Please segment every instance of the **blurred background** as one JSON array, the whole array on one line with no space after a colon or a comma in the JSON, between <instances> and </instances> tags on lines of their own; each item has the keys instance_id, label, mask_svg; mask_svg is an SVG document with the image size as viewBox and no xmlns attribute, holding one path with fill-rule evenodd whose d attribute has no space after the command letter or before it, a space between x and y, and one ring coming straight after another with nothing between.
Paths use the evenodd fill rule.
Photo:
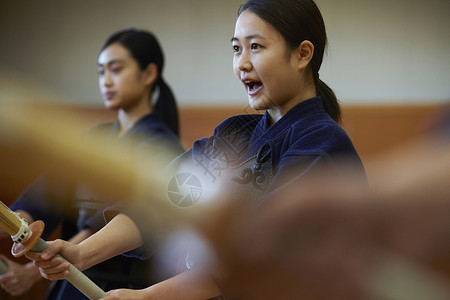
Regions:
<instances>
[{"instance_id":1,"label":"blurred background","mask_svg":"<svg viewBox=\"0 0 450 300\"><path fill-rule=\"evenodd\" d=\"M180 107L181 137L184 146L187 150L195 139L211 135L215 126L230 115L249 112L245 91L233 74L231 44L237 12L242 0L130 0L62 1L52 0L30 1L14 1L0 0L0 71L8 76L21 80L52 91L55 105L67 106L79 113L87 126L115 118L114 112L105 111L99 91L96 67L98 53L106 38L114 32L125 28L134 27L151 31L158 36L166 56L165 78L175 92ZM329 48L320 73L321 78L334 89L343 106L343 127L348 132L365 164L376 157L426 133L440 114L450 106L450 0L420 0L375 1L367 0L316 0L325 20L329 41ZM4 171L0 180L0 198L9 205L36 175L35 171L18 178L8 177ZM0 92L0 101L10 96L5 91L6 80ZM2 244L2 253L8 253L10 245ZM0 299L10 299L1 290ZM370 180L371 168L367 163L367 171ZM31 299L29 294L21 299ZM38 299L35 291L33 299Z\"/></svg>"},{"instance_id":2,"label":"blurred background","mask_svg":"<svg viewBox=\"0 0 450 300\"><path fill-rule=\"evenodd\" d=\"M232 52L230 39L233 35L237 10L242 0L178 0L122 1L118 0L78 1L43 0L38 2L30 1L10 1L2 0L0 6L0 64L9 69L37 78L45 84L67 96L71 101L79 105L102 106L97 86L96 62L100 48L107 37L115 31L130 27L143 28L154 32L159 38L166 55L165 77L172 85L181 106L232 106L246 104L246 96L243 89L234 77L231 66ZM398 103L402 104L440 102L450 100L450 57L449 53L450 3L445 0L399 0L393 1L347 0L343 1L317 0L327 27L330 48L321 71L321 77L334 89L343 103Z\"/></svg>"}]
</instances>

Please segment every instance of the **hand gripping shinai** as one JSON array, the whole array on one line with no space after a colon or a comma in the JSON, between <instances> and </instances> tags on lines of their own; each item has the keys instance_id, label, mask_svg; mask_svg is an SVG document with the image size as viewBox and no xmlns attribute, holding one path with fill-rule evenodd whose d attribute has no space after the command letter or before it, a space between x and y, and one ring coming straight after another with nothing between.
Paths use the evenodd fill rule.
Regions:
<instances>
[{"instance_id":1,"label":"hand gripping shinai","mask_svg":"<svg viewBox=\"0 0 450 300\"><path fill-rule=\"evenodd\" d=\"M0 227L10 234L14 242L11 252L15 257L19 257L27 253L28 251L41 252L47 247L47 243L42 239L40 237L44 229L44 223L41 221L34 222L28 226L27 222L12 211L3 203L0 200ZM65 279L67 280L90 299L99 299L108 295L102 290L85 275L70 263L69 272ZM61 255L56 255L66 261Z\"/></svg>"}]
</instances>

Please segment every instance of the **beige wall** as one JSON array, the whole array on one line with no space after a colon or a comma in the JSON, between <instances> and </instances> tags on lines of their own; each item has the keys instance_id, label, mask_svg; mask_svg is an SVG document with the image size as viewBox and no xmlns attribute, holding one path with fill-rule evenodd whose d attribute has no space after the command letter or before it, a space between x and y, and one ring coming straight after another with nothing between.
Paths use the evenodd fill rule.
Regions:
<instances>
[{"instance_id":1,"label":"beige wall","mask_svg":"<svg viewBox=\"0 0 450 300\"><path fill-rule=\"evenodd\" d=\"M167 56L166 78L173 87L181 105L238 105L246 102L246 96L232 73L231 64L232 53L229 40L233 33L237 8L241 0L134 0L128 1L116 0L76 1L43 0L39 1L0 1L0 65L36 78L60 92L76 103L102 105L97 87L96 62L98 51L106 37L116 30L131 26L153 30L159 37ZM448 32L450 25L450 1L444 0L421 1L417 0L343 0L317 0L325 18L330 40L330 50L320 75L337 93L344 103L369 103L392 102L403 103L450 100L450 36Z\"/></svg>"}]
</instances>

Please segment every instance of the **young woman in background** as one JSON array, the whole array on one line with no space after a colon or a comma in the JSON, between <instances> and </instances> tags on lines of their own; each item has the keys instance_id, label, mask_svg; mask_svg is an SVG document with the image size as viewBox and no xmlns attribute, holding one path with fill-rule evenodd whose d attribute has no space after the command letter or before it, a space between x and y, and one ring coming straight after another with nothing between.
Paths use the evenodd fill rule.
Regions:
<instances>
[{"instance_id":1,"label":"young woman in background","mask_svg":"<svg viewBox=\"0 0 450 300\"><path fill-rule=\"evenodd\" d=\"M132 29L128 29L116 33L109 37L101 49L98 59L99 88L106 108L117 111L117 122L100 124L88 129L86 136L86 143L100 135L124 142L124 159L138 150L142 152L148 146L148 156L159 155L152 150L155 145L166 150L160 159L170 160L183 151L178 135L178 116L175 98L170 88L162 77L164 62L163 52L155 36L150 32ZM46 238L62 223L61 238L77 244L104 227L103 209L112 203L113 199L100 200L82 185L72 183L45 173L35 182L12 204L11 208L31 223L35 220L43 220L46 224L43 238ZM143 288L155 283L156 279L152 278L150 261L117 256L85 271L88 276L104 290L115 288ZM9 272L0 277L0 285L13 296L23 294L41 277L38 270L32 263L21 265L1 256L9 267ZM84 295L66 281L54 282L46 299L87 299Z\"/></svg>"}]
</instances>

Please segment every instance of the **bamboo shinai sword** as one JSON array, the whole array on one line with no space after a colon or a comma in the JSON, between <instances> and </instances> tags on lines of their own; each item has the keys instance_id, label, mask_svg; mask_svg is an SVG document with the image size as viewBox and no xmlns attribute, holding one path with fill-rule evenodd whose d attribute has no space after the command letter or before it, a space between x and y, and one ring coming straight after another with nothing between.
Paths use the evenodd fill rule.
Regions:
<instances>
[{"instance_id":1,"label":"bamboo shinai sword","mask_svg":"<svg viewBox=\"0 0 450 300\"><path fill-rule=\"evenodd\" d=\"M13 256L18 257L24 255L29 251L42 252L47 246L46 242L42 239L40 237L44 229L44 223L41 221L34 222L28 226L27 222L21 218L14 212L9 209L4 203L0 201L0 227L10 234L14 242L11 252ZM65 279L69 281L73 285L90 299L95 300L107 296L107 294L102 290L77 268L70 264L69 273ZM66 261L61 255L56 255ZM0 275L3 269L0 265Z\"/></svg>"}]
</instances>

